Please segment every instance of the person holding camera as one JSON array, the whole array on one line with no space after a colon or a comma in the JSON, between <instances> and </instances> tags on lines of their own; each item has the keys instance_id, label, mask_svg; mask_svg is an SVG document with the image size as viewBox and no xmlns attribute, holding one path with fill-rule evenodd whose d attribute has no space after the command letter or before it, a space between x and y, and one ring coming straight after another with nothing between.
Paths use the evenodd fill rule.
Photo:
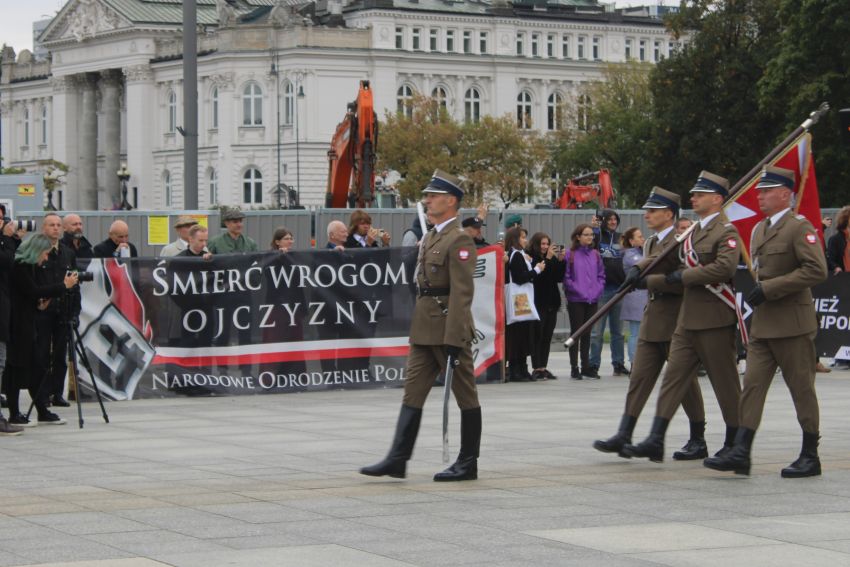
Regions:
<instances>
[{"instance_id":1,"label":"person holding camera","mask_svg":"<svg viewBox=\"0 0 850 567\"><path fill-rule=\"evenodd\" d=\"M595 245L601 255L605 271L605 285L599 303L603 305L609 303L625 279L625 273L623 267L623 251L621 243L621 235L617 230L620 223L620 216L613 209L604 209L601 214L594 217L592 224L596 239ZM610 330L610 345L614 376L627 376L629 372L625 365L624 340L621 318L622 305L618 303L596 322L591 332L591 342L589 363L596 371L600 368L606 321Z\"/></svg>"},{"instance_id":2,"label":"person holding camera","mask_svg":"<svg viewBox=\"0 0 850 567\"><path fill-rule=\"evenodd\" d=\"M92 245L85 237L83 231L83 221L79 215L71 213L66 215L62 221L64 233L62 239L62 243L73 251L77 258L93 258L94 254Z\"/></svg>"},{"instance_id":3,"label":"person holding camera","mask_svg":"<svg viewBox=\"0 0 850 567\"><path fill-rule=\"evenodd\" d=\"M350 217L348 231L349 235L344 245L347 248L378 247L380 242L382 246L389 246L390 242L390 234L382 229L373 228L371 216L364 210L358 209L353 211Z\"/></svg>"},{"instance_id":4,"label":"person holding camera","mask_svg":"<svg viewBox=\"0 0 850 567\"><path fill-rule=\"evenodd\" d=\"M538 232L531 237L527 251L531 258L532 266L544 262L547 268L534 279L534 301L540 320L532 323L532 343L531 347L532 377L539 379L558 379L547 369L552 338L561 304L561 293L558 286L563 279L565 272L564 252L563 247L551 243L551 238L546 233Z\"/></svg>"},{"instance_id":5,"label":"person holding camera","mask_svg":"<svg viewBox=\"0 0 850 567\"><path fill-rule=\"evenodd\" d=\"M67 407L71 404L64 398L65 379L67 371L67 333L66 318L69 314L75 321L80 311L81 299L78 288L75 292L58 297L38 313L36 320L38 344L42 358L48 363L45 385L48 397L56 407ZM47 237L51 244L51 249L46 260L36 275L38 283L48 285L62 282L66 272L77 271L76 257L73 251L60 241L63 232L61 219L56 213L48 213L42 221L42 234ZM69 312L67 302L71 302Z\"/></svg>"},{"instance_id":6,"label":"person holding camera","mask_svg":"<svg viewBox=\"0 0 850 567\"><path fill-rule=\"evenodd\" d=\"M42 315L66 299L69 291L74 289L78 282L77 271L65 271L58 281L46 281L45 274L48 270L51 254L56 254L56 245L44 234L36 234L23 243L16 251L14 265L12 269L11 302L11 328L15 329L10 335L8 364L11 370L6 388L10 415L9 422L14 425L26 426L31 425L27 416L21 413L19 403L19 393L21 389L28 388L38 414L38 424L65 424L64 420L48 410L49 397L53 387L48 382L48 372L51 359L43 349L51 337L45 337L39 334L39 328L43 323Z\"/></svg>"},{"instance_id":7,"label":"person holding camera","mask_svg":"<svg viewBox=\"0 0 850 567\"><path fill-rule=\"evenodd\" d=\"M506 231L504 247L509 258L505 276L505 284L512 282L519 285L536 282L537 278L547 269L547 263L544 259L533 263L532 257L525 252L528 243L526 229L516 226ZM538 376L530 374L527 367L527 359L532 351L532 331L535 321L517 321L506 325L505 334L505 349L508 362L508 381L522 382L538 380Z\"/></svg>"}]
</instances>

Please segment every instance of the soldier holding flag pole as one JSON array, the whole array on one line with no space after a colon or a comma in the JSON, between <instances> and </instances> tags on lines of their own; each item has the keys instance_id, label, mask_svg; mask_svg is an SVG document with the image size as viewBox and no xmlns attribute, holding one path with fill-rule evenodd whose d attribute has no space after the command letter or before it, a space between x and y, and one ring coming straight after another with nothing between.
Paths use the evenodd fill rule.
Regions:
<instances>
[{"instance_id":1,"label":"soldier holding flag pole","mask_svg":"<svg viewBox=\"0 0 850 567\"><path fill-rule=\"evenodd\" d=\"M795 478L821 475L821 467L817 451L819 438L819 410L815 387L816 354L814 340L818 326L810 288L827 278L826 261L815 229L806 218L791 211L792 194L796 185L794 171L773 166L765 166L757 186L759 209L767 217L753 228L750 249L757 284L747 296L747 302L754 307L743 392L740 404L741 426L736 435L733 448L727 454L706 459L703 465L712 469L749 475L751 465L750 454L755 432L760 422L768 389L778 366L791 393L803 437L801 453L796 461L780 471L783 478Z\"/></svg>"}]
</instances>

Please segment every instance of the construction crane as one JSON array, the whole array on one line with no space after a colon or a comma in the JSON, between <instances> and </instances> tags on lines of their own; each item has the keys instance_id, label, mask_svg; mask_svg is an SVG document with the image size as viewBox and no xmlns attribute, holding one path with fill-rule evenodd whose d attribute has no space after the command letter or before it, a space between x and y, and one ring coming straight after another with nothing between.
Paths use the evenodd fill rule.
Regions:
<instances>
[{"instance_id":1,"label":"construction crane","mask_svg":"<svg viewBox=\"0 0 850 567\"><path fill-rule=\"evenodd\" d=\"M375 196L375 169L378 127L377 119L374 111L372 91L368 80L362 80L356 100L348 104L344 120L337 125L328 153L328 176L325 206L329 208L345 208L347 204L361 208L371 206Z\"/></svg>"}]
</instances>

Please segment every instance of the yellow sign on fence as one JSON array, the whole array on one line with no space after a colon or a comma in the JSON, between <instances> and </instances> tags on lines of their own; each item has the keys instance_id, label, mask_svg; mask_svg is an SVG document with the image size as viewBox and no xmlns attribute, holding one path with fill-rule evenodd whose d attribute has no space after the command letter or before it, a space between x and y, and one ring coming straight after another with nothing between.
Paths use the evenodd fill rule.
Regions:
<instances>
[{"instance_id":1,"label":"yellow sign on fence","mask_svg":"<svg viewBox=\"0 0 850 567\"><path fill-rule=\"evenodd\" d=\"M168 216L148 216L148 245L165 245L169 243L169 235Z\"/></svg>"},{"instance_id":2,"label":"yellow sign on fence","mask_svg":"<svg viewBox=\"0 0 850 567\"><path fill-rule=\"evenodd\" d=\"M35 196L35 184L18 184L18 196Z\"/></svg>"}]
</instances>

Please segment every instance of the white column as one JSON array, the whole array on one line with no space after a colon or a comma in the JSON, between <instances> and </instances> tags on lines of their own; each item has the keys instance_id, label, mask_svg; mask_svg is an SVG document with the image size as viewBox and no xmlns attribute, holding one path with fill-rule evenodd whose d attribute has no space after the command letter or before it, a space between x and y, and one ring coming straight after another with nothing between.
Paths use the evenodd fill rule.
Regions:
<instances>
[{"instance_id":1,"label":"white column","mask_svg":"<svg viewBox=\"0 0 850 567\"><path fill-rule=\"evenodd\" d=\"M218 202L225 204L239 204L242 200L238 193L239 184L234 178L233 145L237 139L236 126L237 114L236 110L241 101L234 93L234 74L230 72L212 76L211 80L218 85L219 101L218 153L215 166L218 172Z\"/></svg>"},{"instance_id":2,"label":"white column","mask_svg":"<svg viewBox=\"0 0 850 567\"><path fill-rule=\"evenodd\" d=\"M79 177L79 208L83 210L98 210L97 149L97 120L96 97L96 76L85 75L82 82L82 96L81 125L79 133L79 153L78 157Z\"/></svg>"},{"instance_id":3,"label":"white column","mask_svg":"<svg viewBox=\"0 0 850 567\"><path fill-rule=\"evenodd\" d=\"M102 107L104 118L104 142L103 146L105 157L104 202L100 203L101 208L111 208L121 202L120 182L116 174L120 166L121 140L120 125L121 121L119 101L119 95L122 76L119 72L110 70L100 74L104 89Z\"/></svg>"},{"instance_id":4,"label":"white column","mask_svg":"<svg viewBox=\"0 0 850 567\"><path fill-rule=\"evenodd\" d=\"M126 80L125 97L127 132L127 163L131 176L128 182L128 200L132 201L133 187L138 187L139 200L138 204L139 208L153 208L156 202L160 202L153 194L157 172L154 171L152 144L155 131L156 109L156 91L152 69L145 63L124 68L124 75Z\"/></svg>"},{"instance_id":5,"label":"white column","mask_svg":"<svg viewBox=\"0 0 850 567\"><path fill-rule=\"evenodd\" d=\"M52 92L51 125L51 138L50 143L53 159L68 165L78 164L78 127L80 98L79 87L79 82L75 76L60 76L51 78ZM79 175L76 167L70 167L65 179L67 179L63 188L64 208L68 210L80 209L80 196ZM58 202L54 198L54 204L58 206Z\"/></svg>"}]
</instances>

